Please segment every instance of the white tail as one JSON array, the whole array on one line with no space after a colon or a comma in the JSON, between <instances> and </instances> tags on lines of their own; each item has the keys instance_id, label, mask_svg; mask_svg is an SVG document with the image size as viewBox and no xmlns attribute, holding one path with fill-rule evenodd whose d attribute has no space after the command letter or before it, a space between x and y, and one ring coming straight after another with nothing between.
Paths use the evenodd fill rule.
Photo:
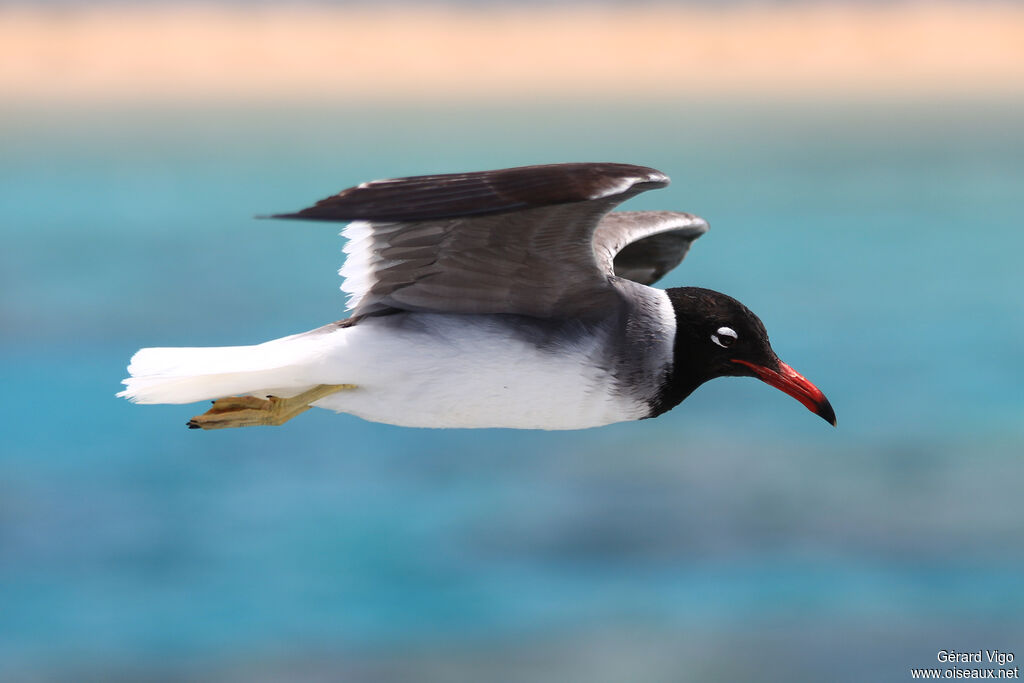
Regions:
<instances>
[{"instance_id":1,"label":"white tail","mask_svg":"<svg viewBox=\"0 0 1024 683\"><path fill-rule=\"evenodd\" d=\"M145 348L138 351L131 359L128 371L131 376L123 381L127 388L116 395L136 403L149 404L162 403L179 404L220 398L235 395L273 395L290 398L318 383L310 376L310 367L320 355L316 352L323 346L315 342L316 336L296 335L253 346L173 348Z\"/></svg>"}]
</instances>

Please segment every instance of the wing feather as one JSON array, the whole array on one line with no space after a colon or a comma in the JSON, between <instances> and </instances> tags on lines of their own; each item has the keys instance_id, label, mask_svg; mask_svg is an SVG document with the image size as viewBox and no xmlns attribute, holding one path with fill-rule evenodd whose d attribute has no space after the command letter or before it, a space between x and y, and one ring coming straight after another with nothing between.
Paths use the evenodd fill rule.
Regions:
<instances>
[{"instance_id":1,"label":"wing feather","mask_svg":"<svg viewBox=\"0 0 1024 683\"><path fill-rule=\"evenodd\" d=\"M706 230L706 224L694 215L665 212L608 212L624 200L644 190L667 185L667 177L651 168L605 163L537 166L484 172L426 176L370 182L351 188L301 211L276 217L350 222L344 231L347 259L340 272L354 317L389 309L474 313L513 313L540 317L600 315L620 301L612 275L651 283L682 260L690 243Z\"/></svg>"},{"instance_id":2,"label":"wing feather","mask_svg":"<svg viewBox=\"0 0 1024 683\"><path fill-rule=\"evenodd\" d=\"M627 194L666 186L669 178L654 169L626 164L606 163L576 163L530 166L472 173L432 175L372 181L347 189L308 208L292 214L278 214L273 217L333 221L367 220L382 221L412 221L498 213L537 207L615 197L623 201Z\"/></svg>"},{"instance_id":3,"label":"wing feather","mask_svg":"<svg viewBox=\"0 0 1024 683\"><path fill-rule=\"evenodd\" d=\"M615 275L647 285L653 284L683 261L692 242L708 231L708 224L704 219L689 213L662 211L650 211L628 212L612 212L603 218L595 231L594 242L595 253L602 268L614 271Z\"/></svg>"}]
</instances>

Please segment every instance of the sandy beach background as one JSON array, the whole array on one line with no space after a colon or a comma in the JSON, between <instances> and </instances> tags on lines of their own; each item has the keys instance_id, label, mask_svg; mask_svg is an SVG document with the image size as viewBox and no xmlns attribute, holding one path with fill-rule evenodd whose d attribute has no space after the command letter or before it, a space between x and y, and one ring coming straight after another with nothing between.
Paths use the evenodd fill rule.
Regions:
<instances>
[{"instance_id":1,"label":"sandy beach background","mask_svg":"<svg viewBox=\"0 0 1024 683\"><path fill-rule=\"evenodd\" d=\"M998 3L910 3L889 5L742 5L725 8L652 6L633 8L579 5L555 7L348 6L100 6L11 6L0 8L0 90L10 102L115 101L384 101L399 99L520 99L532 97L678 97L690 94L777 96L827 95L847 96L1017 94L1024 92L1024 6Z\"/></svg>"}]
</instances>

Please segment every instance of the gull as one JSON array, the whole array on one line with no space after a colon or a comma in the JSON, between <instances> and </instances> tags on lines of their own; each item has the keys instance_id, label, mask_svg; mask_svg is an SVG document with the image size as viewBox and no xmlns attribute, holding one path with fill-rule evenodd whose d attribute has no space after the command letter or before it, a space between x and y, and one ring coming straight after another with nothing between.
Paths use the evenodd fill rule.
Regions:
<instances>
[{"instance_id":1,"label":"gull","mask_svg":"<svg viewBox=\"0 0 1024 683\"><path fill-rule=\"evenodd\" d=\"M206 348L143 348L132 357L120 396L141 404L182 404L213 399L212 408L187 422L190 428L207 429L282 424L314 406L373 421L418 428L580 429L656 417L678 405L699 386L715 377L753 376L786 393L835 426L835 413L822 391L775 355L761 320L736 299L699 286L659 289L650 286L681 262L694 241L708 230L707 222L694 214L665 211L614 211L619 204L642 192L667 186L670 178L653 168L617 163L569 163L370 181L345 190L300 211L271 217L346 223L342 290L348 294L349 317L313 330L255 345Z\"/></svg>"}]
</instances>

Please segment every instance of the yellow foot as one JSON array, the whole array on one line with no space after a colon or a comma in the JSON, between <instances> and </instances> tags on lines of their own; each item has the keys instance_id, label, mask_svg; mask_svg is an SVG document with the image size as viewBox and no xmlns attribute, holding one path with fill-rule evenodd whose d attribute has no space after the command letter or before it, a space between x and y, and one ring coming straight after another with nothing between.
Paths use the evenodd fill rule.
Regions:
<instances>
[{"instance_id":1,"label":"yellow foot","mask_svg":"<svg viewBox=\"0 0 1024 683\"><path fill-rule=\"evenodd\" d=\"M249 396L233 396L216 400L207 412L192 418L187 424L190 429L216 429L264 425L273 426L281 425L310 408L310 404L338 391L355 389L357 385L347 384L338 385L319 385L309 390L290 398L282 398L271 396L266 399Z\"/></svg>"}]
</instances>

